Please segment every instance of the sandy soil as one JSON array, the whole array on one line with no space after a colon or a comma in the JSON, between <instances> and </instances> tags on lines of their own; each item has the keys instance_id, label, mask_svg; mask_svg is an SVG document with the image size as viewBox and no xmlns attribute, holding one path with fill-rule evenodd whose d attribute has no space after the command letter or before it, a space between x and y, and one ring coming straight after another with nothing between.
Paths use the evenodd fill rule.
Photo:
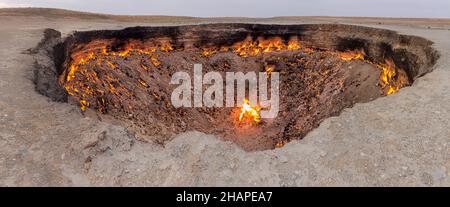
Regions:
<instances>
[{"instance_id":1,"label":"sandy soil","mask_svg":"<svg viewBox=\"0 0 450 207\"><path fill-rule=\"evenodd\" d=\"M285 17L265 19L233 18L204 19L177 17L140 17L99 15L58 10L12 9L0 9L0 186L235 186L444 186L450 186L450 93L450 20L436 19L335 18L329 17ZM76 106L54 102L36 92L32 81L33 57L23 52L36 45L41 38L43 28L54 28L67 34L74 30L87 30L103 28L115 29L138 25L165 25L206 23L208 22L309 23L339 23L354 24L391 29L401 33L422 36L435 42L435 48L442 54L434 71L419 79L410 87L404 88L397 94L347 109L339 116L327 119L304 139L292 142L280 149L256 152L245 152L231 142L224 142L213 136L195 132L181 134L165 146L139 141L143 140L128 133L126 129L83 116Z\"/></svg>"}]
</instances>

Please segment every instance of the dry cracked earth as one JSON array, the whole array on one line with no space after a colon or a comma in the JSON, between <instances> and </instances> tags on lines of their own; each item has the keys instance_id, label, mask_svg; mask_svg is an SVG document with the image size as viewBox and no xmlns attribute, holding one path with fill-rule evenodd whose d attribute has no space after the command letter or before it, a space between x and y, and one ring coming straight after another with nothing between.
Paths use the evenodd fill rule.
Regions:
<instances>
[{"instance_id":1,"label":"dry cracked earth","mask_svg":"<svg viewBox=\"0 0 450 207\"><path fill-rule=\"evenodd\" d=\"M206 19L171 17L142 17L98 15L59 10L37 9L0 9L0 186L450 186L450 38L450 20L428 19L339 18L325 17L285 17L265 19L235 18L217 19ZM421 36L434 42L433 47L442 55L432 72L416 80L412 86L404 88L396 94L346 109L337 117L328 118L302 140L293 141L278 149L253 152L244 151L234 143L222 141L214 136L193 131L181 134L164 146L149 142L131 133L125 128L84 116L77 106L52 101L36 92L33 80L33 57L25 52L36 45L42 37L44 28L53 28L68 34L75 30L116 29L133 26L172 25L206 23L211 22L235 22L291 24L320 23L336 23L360 25L394 30L402 34Z\"/></svg>"}]
</instances>

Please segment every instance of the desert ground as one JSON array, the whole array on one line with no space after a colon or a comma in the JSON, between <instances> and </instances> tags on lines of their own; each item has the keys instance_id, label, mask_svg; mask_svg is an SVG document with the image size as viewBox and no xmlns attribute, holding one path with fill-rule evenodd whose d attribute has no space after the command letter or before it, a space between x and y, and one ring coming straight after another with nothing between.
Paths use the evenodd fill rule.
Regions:
<instances>
[{"instance_id":1,"label":"desert ground","mask_svg":"<svg viewBox=\"0 0 450 207\"><path fill-rule=\"evenodd\" d=\"M252 18L207 18L150 16L116 16L51 9L0 9L0 186L450 186L450 19L405 19L383 18L317 17L280 17L260 19ZM41 40L44 28L53 28L66 35L76 30L117 29L133 26L151 26L211 23L220 22L298 24L321 23L352 24L393 30L403 34L421 36L434 42L433 47L438 50L441 56L432 72L418 79L412 86L401 89L398 93L346 109L339 116L328 118L302 140L293 141L278 149L253 152L246 152L233 143L222 141L215 136L193 131L181 134L164 146L142 140L128 132L126 128L84 116L77 106L53 101L35 91L33 80L33 57L26 52Z\"/></svg>"}]
</instances>

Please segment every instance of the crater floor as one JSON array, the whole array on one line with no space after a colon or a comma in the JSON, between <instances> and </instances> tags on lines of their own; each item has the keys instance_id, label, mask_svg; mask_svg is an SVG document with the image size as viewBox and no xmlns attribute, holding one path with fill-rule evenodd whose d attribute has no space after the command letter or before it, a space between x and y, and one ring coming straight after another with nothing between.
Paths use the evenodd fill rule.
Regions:
<instances>
[{"instance_id":1,"label":"crater floor","mask_svg":"<svg viewBox=\"0 0 450 207\"><path fill-rule=\"evenodd\" d=\"M450 186L450 178L450 46L449 34L450 21L432 20L326 18L281 18L261 20L248 18L246 22L257 23L344 23L391 29L404 34L421 36L435 42L434 46L441 54L434 71L416 80L411 87L404 88L396 94L346 109L337 117L328 118L302 140L290 142L280 149L255 152L246 152L232 142L224 142L211 135L193 131L180 134L164 146L146 142L145 137L135 136L123 127L83 116L77 106L55 102L37 93L33 81L33 58L25 51L35 46L42 37L43 29L49 27L68 33L74 30L117 29L137 25L150 25L185 24L229 21L244 22L240 19L224 20L190 19L141 17L131 20L125 17L103 16L76 13L65 11L26 9L0 9L0 130L0 186L122 186L226 186L230 185L283 186Z\"/></svg>"}]
</instances>

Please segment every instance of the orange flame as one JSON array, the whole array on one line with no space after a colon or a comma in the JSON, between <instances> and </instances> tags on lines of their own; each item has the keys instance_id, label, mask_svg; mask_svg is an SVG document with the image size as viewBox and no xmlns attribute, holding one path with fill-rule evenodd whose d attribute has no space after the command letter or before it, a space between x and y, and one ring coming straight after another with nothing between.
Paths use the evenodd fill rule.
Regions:
<instances>
[{"instance_id":1,"label":"orange flame","mask_svg":"<svg viewBox=\"0 0 450 207\"><path fill-rule=\"evenodd\" d=\"M131 52L131 48L129 48L125 49L125 50L118 53L118 56L122 57L126 57L129 56L130 52Z\"/></svg>"},{"instance_id":2,"label":"orange flame","mask_svg":"<svg viewBox=\"0 0 450 207\"><path fill-rule=\"evenodd\" d=\"M201 56L202 55L204 57L209 57L217 53L218 51L219 53L219 50L215 48L207 47L209 48L203 48Z\"/></svg>"},{"instance_id":3,"label":"orange flame","mask_svg":"<svg viewBox=\"0 0 450 207\"><path fill-rule=\"evenodd\" d=\"M261 121L260 113L260 109L258 106L252 107L247 99L244 99L244 103L241 109L241 112L239 118L239 122L243 122L244 119L248 119L248 120L252 121L257 124Z\"/></svg>"},{"instance_id":4,"label":"orange flame","mask_svg":"<svg viewBox=\"0 0 450 207\"><path fill-rule=\"evenodd\" d=\"M273 65L265 63L265 67L264 65L265 69L266 75L269 77L272 72L275 68L275 65Z\"/></svg>"},{"instance_id":5,"label":"orange flame","mask_svg":"<svg viewBox=\"0 0 450 207\"><path fill-rule=\"evenodd\" d=\"M267 39L260 37L255 40L253 40L249 37L243 41L235 43L230 47L226 46L223 46L219 48L215 47L210 47L202 48L201 56L205 57L209 57L216 54L220 52L226 52L230 50L230 49L242 57L256 56L264 53L268 53L276 51L289 51L297 50L301 48L300 44L296 37L290 40L289 40L287 44L279 37L272 37Z\"/></svg>"},{"instance_id":6,"label":"orange flame","mask_svg":"<svg viewBox=\"0 0 450 207\"><path fill-rule=\"evenodd\" d=\"M291 39L287 44L279 37L274 37L266 39L260 37L255 42L249 38L241 42L235 43L232 47L234 51L239 55L243 57L256 56L262 53L267 53L277 51L293 50L297 50L301 48L300 43L295 39Z\"/></svg>"},{"instance_id":7,"label":"orange flame","mask_svg":"<svg viewBox=\"0 0 450 207\"><path fill-rule=\"evenodd\" d=\"M288 42L288 47L287 45L288 50L297 50L301 48L301 47L300 43L296 40L293 39Z\"/></svg>"},{"instance_id":8,"label":"orange flame","mask_svg":"<svg viewBox=\"0 0 450 207\"><path fill-rule=\"evenodd\" d=\"M81 100L80 101L80 107L82 111L85 111L87 109L85 108L89 106L89 102L87 102L87 101L83 99Z\"/></svg>"},{"instance_id":9,"label":"orange flame","mask_svg":"<svg viewBox=\"0 0 450 207\"><path fill-rule=\"evenodd\" d=\"M395 66L392 60L386 60L386 63L382 64L378 64L377 67L381 69L381 72L380 79L382 87L387 88L386 95L389 95L397 92L403 87L408 84L408 80L406 76L406 75L398 73L397 72L395 68Z\"/></svg>"},{"instance_id":10,"label":"orange flame","mask_svg":"<svg viewBox=\"0 0 450 207\"><path fill-rule=\"evenodd\" d=\"M287 144L289 141L290 140L282 140L280 141L275 143L275 148L280 148Z\"/></svg>"},{"instance_id":11,"label":"orange flame","mask_svg":"<svg viewBox=\"0 0 450 207\"><path fill-rule=\"evenodd\" d=\"M163 41L161 42L160 51L165 52L169 52L175 49L173 48L172 44L168 41Z\"/></svg>"},{"instance_id":12,"label":"orange flame","mask_svg":"<svg viewBox=\"0 0 450 207\"><path fill-rule=\"evenodd\" d=\"M149 86L143 79L138 79L138 82L143 86L146 88L150 87Z\"/></svg>"},{"instance_id":13,"label":"orange flame","mask_svg":"<svg viewBox=\"0 0 450 207\"><path fill-rule=\"evenodd\" d=\"M77 49L77 52L71 54L71 61L68 66L65 76L60 76L60 82L66 90L69 95L79 97L81 110L86 110L90 105L89 101L93 103L97 101L86 99L85 95L96 93L111 93L115 94L120 93L122 89L116 84L117 80L114 80L109 77L104 78L100 78L94 70L89 70L88 65L94 61L99 65L103 64L107 65L110 69L117 69L119 66L115 60L119 58L121 59L133 55L145 55L151 64L147 64L141 63L141 68L148 72L151 68L158 67L162 64L159 59L158 52L169 52L175 49L169 40L162 40L157 43L151 44L136 42L130 42L118 51L111 51L110 47L105 43L94 42L92 45L88 45ZM210 47L202 48L202 56L207 57L222 52L233 52L242 57L255 56L266 53L278 51L286 51L301 50L309 53L315 50L303 46L296 37L292 37L288 42L279 37L275 37L265 38L261 37L254 39L249 37L245 40L234 44L232 46ZM401 88L409 84L407 76L402 70L398 70L392 60L388 60L384 63L379 64L366 59L366 55L363 50L357 50L353 51L337 52L328 51L333 55L345 61L361 60L374 65L381 70L379 79L381 86L387 96L396 92ZM246 119L256 123L260 123L259 107L251 107L246 99L241 110L239 121ZM80 78L82 78L90 82L100 82L109 88L100 92L99 89L95 89L82 82L75 81ZM264 63L264 69L268 78L275 69L275 65L271 65ZM149 87L148 83L142 80L137 81L144 87ZM101 105L107 102L100 101Z\"/></svg>"},{"instance_id":14,"label":"orange flame","mask_svg":"<svg viewBox=\"0 0 450 207\"><path fill-rule=\"evenodd\" d=\"M339 53L341 59L345 61L355 60L359 59L360 60L364 60L365 54L365 52L361 50L357 50L353 51L348 51Z\"/></svg>"},{"instance_id":15,"label":"orange flame","mask_svg":"<svg viewBox=\"0 0 450 207\"><path fill-rule=\"evenodd\" d=\"M156 55L152 55L154 56L151 56L151 61L154 66L157 67L160 65L161 65L161 63L158 59Z\"/></svg>"},{"instance_id":16,"label":"orange flame","mask_svg":"<svg viewBox=\"0 0 450 207\"><path fill-rule=\"evenodd\" d=\"M362 60L368 63L376 65L381 71L380 76L380 80L381 86L384 90L385 95L390 95L395 93L399 91L400 89L408 84L408 79L406 74L397 72L399 71L395 66L394 62L390 59L385 60L385 63L375 63L365 58L366 54L363 50L357 50L353 51L339 52L338 54L341 59L345 61Z\"/></svg>"}]
</instances>

